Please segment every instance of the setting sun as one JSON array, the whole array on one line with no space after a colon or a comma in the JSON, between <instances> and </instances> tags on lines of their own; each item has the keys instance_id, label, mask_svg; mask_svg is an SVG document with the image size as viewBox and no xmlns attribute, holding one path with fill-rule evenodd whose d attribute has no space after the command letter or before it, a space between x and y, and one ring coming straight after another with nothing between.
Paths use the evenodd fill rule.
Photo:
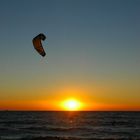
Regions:
<instances>
[{"instance_id":1,"label":"setting sun","mask_svg":"<svg viewBox=\"0 0 140 140\"><path fill-rule=\"evenodd\" d=\"M81 103L81 102L75 99L67 99L69 100L65 100L62 104L62 106L65 110L70 111L76 111L80 110L82 104Z\"/></svg>"}]
</instances>

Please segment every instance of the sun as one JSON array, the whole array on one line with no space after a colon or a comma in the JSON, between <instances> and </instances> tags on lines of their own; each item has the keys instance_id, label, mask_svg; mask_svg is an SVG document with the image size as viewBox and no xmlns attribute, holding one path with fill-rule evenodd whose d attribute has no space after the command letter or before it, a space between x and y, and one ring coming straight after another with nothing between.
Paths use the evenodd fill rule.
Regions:
<instances>
[{"instance_id":1,"label":"sun","mask_svg":"<svg viewBox=\"0 0 140 140\"><path fill-rule=\"evenodd\" d=\"M68 99L62 102L62 106L65 110L70 111L76 111L80 110L81 106L81 102L75 99Z\"/></svg>"}]
</instances>

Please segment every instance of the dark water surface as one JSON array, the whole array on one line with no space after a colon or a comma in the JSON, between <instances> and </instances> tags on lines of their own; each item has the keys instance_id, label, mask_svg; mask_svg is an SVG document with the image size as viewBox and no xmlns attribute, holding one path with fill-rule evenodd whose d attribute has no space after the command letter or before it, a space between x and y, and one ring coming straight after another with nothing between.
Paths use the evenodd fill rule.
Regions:
<instances>
[{"instance_id":1,"label":"dark water surface","mask_svg":"<svg viewBox=\"0 0 140 140\"><path fill-rule=\"evenodd\" d=\"M17 111L19 112L13 111L1 111L0 114L0 140L93 140L91 139L100 140L140 140L140 112L44 112L35 112Z\"/></svg>"}]
</instances>

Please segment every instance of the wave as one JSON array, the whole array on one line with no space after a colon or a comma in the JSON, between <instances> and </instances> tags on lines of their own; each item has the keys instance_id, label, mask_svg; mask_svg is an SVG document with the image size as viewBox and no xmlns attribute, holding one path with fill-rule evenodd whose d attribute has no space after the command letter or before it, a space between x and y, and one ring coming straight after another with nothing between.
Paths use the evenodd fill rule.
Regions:
<instances>
[{"instance_id":1,"label":"wave","mask_svg":"<svg viewBox=\"0 0 140 140\"><path fill-rule=\"evenodd\" d=\"M20 129L29 130L31 130L38 131L36 130L41 131L41 130L48 131L57 131L57 132L61 131L65 132L63 131L75 131L79 130L84 131L90 131L91 129L90 128L80 127L53 127L41 126L37 126L33 127L35 126L31 126L29 127L25 127Z\"/></svg>"},{"instance_id":2,"label":"wave","mask_svg":"<svg viewBox=\"0 0 140 140\"><path fill-rule=\"evenodd\" d=\"M139 140L139 138L133 138L135 139L131 138L87 138L73 137L66 137L52 136L46 136L42 137L44 136L41 136L37 137L29 137L15 138L4 138L0 137L0 140Z\"/></svg>"}]
</instances>

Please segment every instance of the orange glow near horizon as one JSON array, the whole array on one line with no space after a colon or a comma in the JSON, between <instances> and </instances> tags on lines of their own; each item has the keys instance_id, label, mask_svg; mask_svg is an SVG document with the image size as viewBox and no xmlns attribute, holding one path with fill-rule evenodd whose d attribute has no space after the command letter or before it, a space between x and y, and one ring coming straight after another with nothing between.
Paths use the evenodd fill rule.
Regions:
<instances>
[{"instance_id":1,"label":"orange glow near horizon","mask_svg":"<svg viewBox=\"0 0 140 140\"><path fill-rule=\"evenodd\" d=\"M44 95L37 98L31 99L33 98L28 98L28 100L24 99L23 100L16 98L17 99L5 100L0 100L0 110L25 110L52 111L135 111L140 110L140 106L139 102L131 103L127 102L127 100L124 101L126 102L120 102L118 98L118 101L117 98L113 99L108 99L97 96L98 95L99 95L104 92L99 88L95 88L94 93L93 95L89 94L91 91L85 88L86 89L79 87L73 87L69 86L69 87L55 89L47 95L47 91L42 91L43 94Z\"/></svg>"},{"instance_id":2,"label":"orange glow near horizon","mask_svg":"<svg viewBox=\"0 0 140 140\"><path fill-rule=\"evenodd\" d=\"M17 100L11 101L0 101L0 110L32 110L37 111L35 110L42 111L138 111L140 110L140 106L138 105L133 105L117 104L108 104L106 103L104 104L100 102L101 103L90 102L90 103L86 101L82 102L76 98L69 98L65 100L59 100L55 101L49 100L50 101L45 100L35 101L15 101Z\"/></svg>"}]
</instances>

